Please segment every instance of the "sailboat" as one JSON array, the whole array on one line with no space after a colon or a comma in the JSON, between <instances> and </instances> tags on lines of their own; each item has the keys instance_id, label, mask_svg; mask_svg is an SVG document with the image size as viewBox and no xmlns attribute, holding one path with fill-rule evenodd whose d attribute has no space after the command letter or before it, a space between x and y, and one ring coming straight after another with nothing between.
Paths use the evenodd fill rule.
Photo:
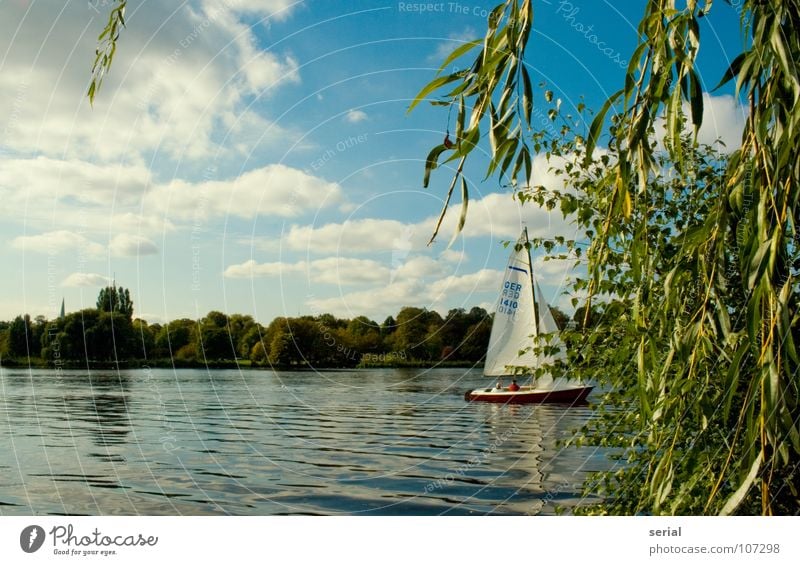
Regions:
<instances>
[{"instance_id":1,"label":"sailboat","mask_svg":"<svg viewBox=\"0 0 800 565\"><path fill-rule=\"evenodd\" d=\"M505 273L495 311L484 368L484 376L513 379L526 377L513 368L526 367L532 371L544 365L566 360L565 348L558 335L559 329L539 286L533 276L527 228L525 228L511 253ZM548 374L533 379L530 385L469 390L465 395L466 401L481 401L503 403L583 403L593 387L579 384L562 377L554 378ZM559 349L554 354L536 354L532 347L534 337L544 334L550 334L547 345Z\"/></svg>"}]
</instances>

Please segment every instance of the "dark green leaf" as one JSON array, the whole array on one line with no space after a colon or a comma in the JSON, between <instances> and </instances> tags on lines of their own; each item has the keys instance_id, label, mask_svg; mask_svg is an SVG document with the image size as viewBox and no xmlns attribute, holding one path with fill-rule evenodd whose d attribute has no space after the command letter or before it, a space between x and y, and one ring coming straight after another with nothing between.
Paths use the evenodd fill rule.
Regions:
<instances>
[{"instance_id":1,"label":"dark green leaf","mask_svg":"<svg viewBox=\"0 0 800 565\"><path fill-rule=\"evenodd\" d=\"M441 154L448 149L443 143L434 147L429 153L426 159L423 183L424 188L428 188L431 173L438 165L438 160Z\"/></svg>"}]
</instances>

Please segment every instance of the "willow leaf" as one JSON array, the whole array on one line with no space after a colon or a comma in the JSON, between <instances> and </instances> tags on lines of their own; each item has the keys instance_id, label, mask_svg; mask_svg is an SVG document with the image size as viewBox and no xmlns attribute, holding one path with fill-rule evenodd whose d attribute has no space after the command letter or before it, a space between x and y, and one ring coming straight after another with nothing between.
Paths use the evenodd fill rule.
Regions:
<instances>
[{"instance_id":1,"label":"willow leaf","mask_svg":"<svg viewBox=\"0 0 800 565\"><path fill-rule=\"evenodd\" d=\"M714 88L712 92L717 90L727 83L739 74L742 64L748 54L744 52L738 55L731 63L719 82Z\"/></svg>"},{"instance_id":2,"label":"willow leaf","mask_svg":"<svg viewBox=\"0 0 800 565\"><path fill-rule=\"evenodd\" d=\"M443 71L448 65L465 54L471 50L475 47L483 43L483 39L477 39L463 44L451 52L449 56L444 60L439 69L439 72Z\"/></svg>"},{"instance_id":3,"label":"willow leaf","mask_svg":"<svg viewBox=\"0 0 800 565\"><path fill-rule=\"evenodd\" d=\"M452 196L456 183L461 175L466 157L462 157L449 187L439 216L435 225L433 233L428 243L428 246L432 245L440 229L445 216L448 209L450 200Z\"/></svg>"},{"instance_id":4,"label":"willow leaf","mask_svg":"<svg viewBox=\"0 0 800 565\"><path fill-rule=\"evenodd\" d=\"M430 176L433 169L437 168L438 164L438 160L441 154L449 148L443 144L441 144L436 146L431 150L426 159L423 183L423 187L426 188L429 186Z\"/></svg>"},{"instance_id":5,"label":"willow leaf","mask_svg":"<svg viewBox=\"0 0 800 565\"><path fill-rule=\"evenodd\" d=\"M448 250L456 240L459 234L462 232L465 225L467 216L469 199L468 187L466 181L462 175L461 180L461 188L462 202L461 209L457 226L447 246Z\"/></svg>"},{"instance_id":6,"label":"willow leaf","mask_svg":"<svg viewBox=\"0 0 800 565\"><path fill-rule=\"evenodd\" d=\"M420 90L413 100L408 109L407 112L411 112L417 105L428 97L428 95L445 85L455 81L462 77L462 73L452 73L452 74L440 77L433 80Z\"/></svg>"},{"instance_id":7,"label":"willow leaf","mask_svg":"<svg viewBox=\"0 0 800 565\"><path fill-rule=\"evenodd\" d=\"M702 84L699 77L694 69L689 72L691 88L690 89L690 102L692 121L696 138L703 121L703 97Z\"/></svg>"},{"instance_id":8,"label":"willow leaf","mask_svg":"<svg viewBox=\"0 0 800 565\"><path fill-rule=\"evenodd\" d=\"M595 117L590 127L586 145L586 153L584 162L584 166L588 166L591 162L591 157L599 139L600 133L605 123L606 115L618 98L623 94L623 90L620 90L608 98Z\"/></svg>"},{"instance_id":9,"label":"willow leaf","mask_svg":"<svg viewBox=\"0 0 800 565\"><path fill-rule=\"evenodd\" d=\"M523 97L522 101L524 117L528 125L530 126L532 117L533 99L532 88L528 71L523 63L521 70L523 89Z\"/></svg>"},{"instance_id":10,"label":"willow leaf","mask_svg":"<svg viewBox=\"0 0 800 565\"><path fill-rule=\"evenodd\" d=\"M737 508L744 498L751 487L757 475L763 460L763 452L759 452L752 464L748 473L744 480L733 494L728 499L720 512L723 516L731 514Z\"/></svg>"}]
</instances>

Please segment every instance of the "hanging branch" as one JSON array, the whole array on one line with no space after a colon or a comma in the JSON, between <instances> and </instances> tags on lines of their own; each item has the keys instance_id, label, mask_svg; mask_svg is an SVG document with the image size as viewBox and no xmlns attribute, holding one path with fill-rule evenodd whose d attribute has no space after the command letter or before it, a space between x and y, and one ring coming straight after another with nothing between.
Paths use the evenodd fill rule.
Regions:
<instances>
[{"instance_id":1,"label":"hanging branch","mask_svg":"<svg viewBox=\"0 0 800 565\"><path fill-rule=\"evenodd\" d=\"M92 78L88 90L87 95L91 104L93 104L95 96L100 89L106 73L110 70L116 50L117 44L121 30L125 25L124 14L127 3L127 0L116 0L116 5L110 12L107 25L98 37L98 45L95 52L96 56L92 68Z\"/></svg>"},{"instance_id":2,"label":"hanging branch","mask_svg":"<svg viewBox=\"0 0 800 565\"><path fill-rule=\"evenodd\" d=\"M516 189L519 173L525 173L525 187L531 183L532 163L530 150L525 136L530 130L533 104L531 81L523 59L533 22L533 11L531 0L508 0L493 9L488 17L488 29L483 40L475 40L461 45L446 58L434 79L421 89L410 105L409 112L433 94L452 83L457 85L430 103L438 105L458 106L455 143L445 143L435 146L426 158L423 186L428 187L432 170L451 161L460 160L429 245L435 240L449 205L449 201L466 159L476 147L481 137L481 124L488 120L489 138L492 149L492 158L486 173L487 178L494 174L509 178L512 186ZM442 74L447 67L478 47L480 51L467 68L446 75ZM462 210L453 238L457 237L465 225L468 199L467 183L462 182ZM443 154L447 159L438 163ZM467 119L468 105L471 109Z\"/></svg>"}]
</instances>

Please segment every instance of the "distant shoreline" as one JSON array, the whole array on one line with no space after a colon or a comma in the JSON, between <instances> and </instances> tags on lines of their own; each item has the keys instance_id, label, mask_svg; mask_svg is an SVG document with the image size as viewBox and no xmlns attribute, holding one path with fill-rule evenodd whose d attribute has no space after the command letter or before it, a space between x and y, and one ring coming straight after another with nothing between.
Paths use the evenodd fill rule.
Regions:
<instances>
[{"instance_id":1,"label":"distant shoreline","mask_svg":"<svg viewBox=\"0 0 800 565\"><path fill-rule=\"evenodd\" d=\"M23 359L11 358L0 359L0 366L7 368L62 369L68 370L89 369L107 370L112 369L180 368L221 370L226 369L269 369L285 371L376 369L391 369L414 368L426 369L437 368L480 368L484 365L463 361L426 361L410 360L391 362L368 362L351 366L321 366L295 365L281 366L265 364L255 364L248 360L231 360L197 361L170 359L144 360L146 359L97 361L63 361L57 364L44 359L31 357Z\"/></svg>"}]
</instances>

